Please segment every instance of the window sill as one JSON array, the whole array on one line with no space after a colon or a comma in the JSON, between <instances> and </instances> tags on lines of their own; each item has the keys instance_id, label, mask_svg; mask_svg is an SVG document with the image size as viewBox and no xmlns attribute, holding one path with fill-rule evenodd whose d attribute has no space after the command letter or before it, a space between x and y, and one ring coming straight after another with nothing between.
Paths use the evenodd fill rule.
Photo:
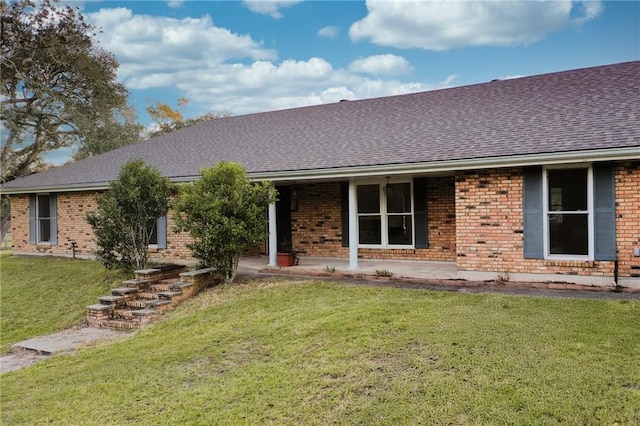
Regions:
<instances>
[{"instance_id":1,"label":"window sill","mask_svg":"<svg viewBox=\"0 0 640 426\"><path fill-rule=\"evenodd\" d=\"M578 258L568 259L569 258L561 259L553 259L547 258L549 259L545 259L544 264L545 266L564 267L572 267L593 268L596 266L594 261L590 259L582 259Z\"/></svg>"},{"instance_id":2,"label":"window sill","mask_svg":"<svg viewBox=\"0 0 640 426\"><path fill-rule=\"evenodd\" d=\"M416 249L412 248L395 248L383 247L367 248L359 247L359 253L363 255L393 255L391 256L400 255L416 255Z\"/></svg>"},{"instance_id":3,"label":"window sill","mask_svg":"<svg viewBox=\"0 0 640 426\"><path fill-rule=\"evenodd\" d=\"M414 246L406 245L394 245L390 246L374 245L359 245L358 247L359 249L376 250L384 249L385 250L412 250L416 248Z\"/></svg>"}]
</instances>

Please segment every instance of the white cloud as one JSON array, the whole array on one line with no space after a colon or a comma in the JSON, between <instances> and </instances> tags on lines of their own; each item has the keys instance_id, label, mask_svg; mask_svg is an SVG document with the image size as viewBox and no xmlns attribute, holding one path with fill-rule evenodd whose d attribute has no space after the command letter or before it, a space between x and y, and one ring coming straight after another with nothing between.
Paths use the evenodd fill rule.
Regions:
<instances>
[{"instance_id":1,"label":"white cloud","mask_svg":"<svg viewBox=\"0 0 640 426\"><path fill-rule=\"evenodd\" d=\"M350 36L353 41L368 40L375 44L403 48L417 48L440 51L467 46L505 46L531 43L544 38L547 34L558 31L571 25L579 25L600 15L603 9L600 1L553 0L549 1L493 0L471 0L409 1L367 0L367 16L353 24L350 29Z\"/></svg>"},{"instance_id":2,"label":"white cloud","mask_svg":"<svg viewBox=\"0 0 640 426\"><path fill-rule=\"evenodd\" d=\"M275 19L279 19L283 16L279 9L284 8L291 7L300 2L302 0L243 0L244 4L252 11L256 13L269 15Z\"/></svg>"},{"instance_id":3,"label":"white cloud","mask_svg":"<svg viewBox=\"0 0 640 426\"><path fill-rule=\"evenodd\" d=\"M587 1L578 2L577 9L582 9L578 11L579 15L574 18L575 23L579 25L589 20L597 18L603 11L604 7L600 1Z\"/></svg>"},{"instance_id":4,"label":"white cloud","mask_svg":"<svg viewBox=\"0 0 640 426\"><path fill-rule=\"evenodd\" d=\"M154 17L146 15L134 15L129 9L123 8L103 9L88 15L92 23L103 30L98 36L102 46L108 51L113 52L120 63L119 76L129 88L136 89L165 86L177 83L174 78L178 72L196 67L202 71L220 64L232 58L269 59L275 59L276 53L267 49L247 35L232 34L228 29L216 27L210 17L174 19L165 17Z\"/></svg>"},{"instance_id":5,"label":"white cloud","mask_svg":"<svg viewBox=\"0 0 640 426\"><path fill-rule=\"evenodd\" d=\"M234 115L334 102L344 99L361 99L421 91L450 86L455 76L451 76L443 81L434 83L401 81L394 79L369 76L360 72L383 76L407 71L411 68L404 58L392 55L384 55L356 60L352 69L335 68L323 58L314 57L303 60L276 61L276 53L263 47L249 36L234 34L227 29L216 27L210 17L175 19L134 14L127 8L102 9L87 16L91 22L104 30L98 36L104 48L114 53L120 64L119 77L131 90L155 88L159 89L170 88L190 100L190 109L194 115L212 111L229 111ZM176 99L158 100L171 103Z\"/></svg>"},{"instance_id":6,"label":"white cloud","mask_svg":"<svg viewBox=\"0 0 640 426\"><path fill-rule=\"evenodd\" d=\"M167 0L167 5L171 8L178 8L182 6L185 0L169 0L168 2Z\"/></svg>"},{"instance_id":7,"label":"white cloud","mask_svg":"<svg viewBox=\"0 0 640 426\"><path fill-rule=\"evenodd\" d=\"M354 60L349 66L349 72L367 73L375 75L396 75L407 74L411 72L412 68L409 62L403 57L390 54L386 54L382 55L376 55Z\"/></svg>"},{"instance_id":8,"label":"white cloud","mask_svg":"<svg viewBox=\"0 0 640 426\"><path fill-rule=\"evenodd\" d=\"M517 75L507 75L500 78L498 79L500 80L504 80L515 79L525 77L525 75L515 74Z\"/></svg>"},{"instance_id":9,"label":"white cloud","mask_svg":"<svg viewBox=\"0 0 640 426\"><path fill-rule=\"evenodd\" d=\"M444 81L431 84L367 78L343 69L335 69L322 58L312 58L306 61L287 61L277 64L266 61L257 61L250 65L236 64L223 65L217 71L199 76L195 73L186 72L178 86L185 94L187 98L212 110L227 110L236 115L254 112L280 109L334 102L344 99L360 99L424 91L451 86L456 75L449 76Z\"/></svg>"},{"instance_id":10,"label":"white cloud","mask_svg":"<svg viewBox=\"0 0 640 426\"><path fill-rule=\"evenodd\" d=\"M317 31L317 35L321 37L331 38L335 38L338 34L340 29L336 26L326 26Z\"/></svg>"}]
</instances>

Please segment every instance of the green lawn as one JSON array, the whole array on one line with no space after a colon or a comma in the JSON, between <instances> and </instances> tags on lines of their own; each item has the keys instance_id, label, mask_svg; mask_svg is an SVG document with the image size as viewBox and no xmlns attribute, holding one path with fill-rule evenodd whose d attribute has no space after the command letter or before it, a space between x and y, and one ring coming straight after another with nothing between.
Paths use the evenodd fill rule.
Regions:
<instances>
[{"instance_id":1,"label":"green lawn","mask_svg":"<svg viewBox=\"0 0 640 426\"><path fill-rule=\"evenodd\" d=\"M87 305L97 303L97 298L108 293L109 289L121 282L123 277L116 273L108 273L98 262L51 257L10 257L0 257L0 310L1 314L0 353L5 353L13 343L36 336L53 333L80 323L85 319L85 309Z\"/></svg>"},{"instance_id":2,"label":"green lawn","mask_svg":"<svg viewBox=\"0 0 640 426\"><path fill-rule=\"evenodd\" d=\"M86 348L75 354L56 357L2 377L1 424L245 424L392 424L554 424L587 425L640 424L640 303L632 301L554 299L483 294L479 295L271 279L218 287L206 291L165 316L163 320L128 338L108 345Z\"/></svg>"},{"instance_id":3,"label":"green lawn","mask_svg":"<svg viewBox=\"0 0 640 426\"><path fill-rule=\"evenodd\" d=\"M7 257L5 256L10 256L12 253L12 238L11 234L7 234L4 240L0 241L0 258Z\"/></svg>"},{"instance_id":4,"label":"green lawn","mask_svg":"<svg viewBox=\"0 0 640 426\"><path fill-rule=\"evenodd\" d=\"M4 238L3 240L0 240L0 253L10 252L11 251L12 243L12 234L8 233Z\"/></svg>"}]
</instances>

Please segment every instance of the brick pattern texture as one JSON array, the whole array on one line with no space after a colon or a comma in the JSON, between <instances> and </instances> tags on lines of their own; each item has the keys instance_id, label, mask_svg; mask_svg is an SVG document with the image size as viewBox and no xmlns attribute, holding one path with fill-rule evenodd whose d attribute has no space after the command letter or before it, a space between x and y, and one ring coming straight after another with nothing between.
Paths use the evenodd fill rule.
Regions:
<instances>
[{"instance_id":1,"label":"brick pattern texture","mask_svg":"<svg viewBox=\"0 0 640 426\"><path fill-rule=\"evenodd\" d=\"M625 277L630 276L631 273L640 273L640 271L631 269L632 266L640 267L640 257L634 257L633 252L634 248L640 248L640 161L621 164L616 169L615 177L616 185L616 236L619 265L619 275Z\"/></svg>"},{"instance_id":2,"label":"brick pattern texture","mask_svg":"<svg viewBox=\"0 0 640 426\"><path fill-rule=\"evenodd\" d=\"M523 258L523 176L520 168L504 168L469 172L460 172L454 177L429 178L428 183L428 249L359 249L359 255L363 258L456 261L458 270L507 273L531 273L606 276L613 276L614 263L610 261L554 261ZM317 183L294 186L298 197L298 210L292 213L292 232L294 249L302 251L304 256L348 257L348 248L342 247L340 183ZM11 196L13 250L22 253L72 255L71 241L76 242L78 256L91 256L96 248L93 232L85 220L86 213L96 210L95 192L58 193L58 245L37 245L29 243L29 196ZM629 277L632 273L632 266L640 266L640 258L633 256L633 249L640 246L640 161L619 164L615 171L616 195L617 239L620 277ZM187 233L173 233L174 219L169 213L167 249L152 253L153 258L193 261L185 245L191 240ZM266 253L263 245L252 250L249 254Z\"/></svg>"},{"instance_id":3,"label":"brick pattern texture","mask_svg":"<svg viewBox=\"0 0 640 426\"><path fill-rule=\"evenodd\" d=\"M31 252L35 251L35 247L30 246L29 241L29 197L26 195L13 195L10 197L11 209L11 221L12 243L12 247L14 251L25 252Z\"/></svg>"},{"instance_id":4,"label":"brick pattern texture","mask_svg":"<svg viewBox=\"0 0 640 426\"><path fill-rule=\"evenodd\" d=\"M296 185L295 189L298 196L298 210L292 213L292 234L293 248L302 252L302 256L331 257L348 257L348 248L342 247L342 235L340 183L317 183L319 184ZM429 178L428 185L428 227L429 249L359 249L359 255L365 258L407 260L430 260L451 261L455 260L455 237L454 178Z\"/></svg>"},{"instance_id":5,"label":"brick pattern texture","mask_svg":"<svg viewBox=\"0 0 640 426\"><path fill-rule=\"evenodd\" d=\"M29 244L29 196L11 196L12 230L13 250L17 252L62 255L72 255L72 241L77 244L76 254L80 256L92 256L95 249L95 237L91 228L85 219L86 214L96 210L95 192L70 192L57 194L57 216L58 244L54 245L46 244Z\"/></svg>"},{"instance_id":6,"label":"brick pattern texture","mask_svg":"<svg viewBox=\"0 0 640 426\"><path fill-rule=\"evenodd\" d=\"M96 249L96 239L92 229L85 219L87 213L96 211L95 192L71 192L57 194L57 216L58 244L54 245L46 244L29 244L29 196L11 196L12 234L13 250L22 253L31 253L72 256L73 252L71 243L76 242L76 255L82 257L93 256ZM150 254L153 258L191 261L192 259L186 245L191 239L188 233L173 233L175 223L170 211L167 220L167 249L159 250L152 249Z\"/></svg>"},{"instance_id":7,"label":"brick pattern texture","mask_svg":"<svg viewBox=\"0 0 640 426\"><path fill-rule=\"evenodd\" d=\"M530 273L593 276L614 276L614 261L564 261L523 258L523 176L521 168L459 172L456 178L456 223L457 267L459 271L474 271L508 273ZM617 243L619 262L619 277L630 277L631 266L640 264L640 258L633 257L633 247L640 247L640 162L620 164L615 171L616 191Z\"/></svg>"},{"instance_id":8,"label":"brick pattern texture","mask_svg":"<svg viewBox=\"0 0 640 426\"><path fill-rule=\"evenodd\" d=\"M302 251L302 255L319 257L326 256L343 257L348 256L348 249L342 247L340 183L319 183L317 184L295 185L295 190L298 196L298 210L291 212L292 230L292 245L294 250Z\"/></svg>"}]
</instances>

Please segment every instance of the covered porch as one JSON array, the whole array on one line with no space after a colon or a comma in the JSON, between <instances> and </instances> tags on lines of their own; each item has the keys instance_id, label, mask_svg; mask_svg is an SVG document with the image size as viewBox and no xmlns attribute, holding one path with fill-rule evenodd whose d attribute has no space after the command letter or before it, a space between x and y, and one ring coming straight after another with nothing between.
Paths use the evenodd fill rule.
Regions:
<instances>
[{"instance_id":1,"label":"covered porch","mask_svg":"<svg viewBox=\"0 0 640 426\"><path fill-rule=\"evenodd\" d=\"M275 268L277 253L297 252L303 254L301 267L305 265L342 271L348 269L352 274L373 272L385 269L388 261L414 261L400 266L413 274L433 276L425 266L430 262L449 264L455 275L456 246L455 179L453 173L436 173L417 175L412 173L381 176L363 176L349 179L301 180L274 183L279 199L270 205L268 211L268 237L263 253L268 255L267 265ZM391 271L396 275L404 275L399 272Z\"/></svg>"}]
</instances>

